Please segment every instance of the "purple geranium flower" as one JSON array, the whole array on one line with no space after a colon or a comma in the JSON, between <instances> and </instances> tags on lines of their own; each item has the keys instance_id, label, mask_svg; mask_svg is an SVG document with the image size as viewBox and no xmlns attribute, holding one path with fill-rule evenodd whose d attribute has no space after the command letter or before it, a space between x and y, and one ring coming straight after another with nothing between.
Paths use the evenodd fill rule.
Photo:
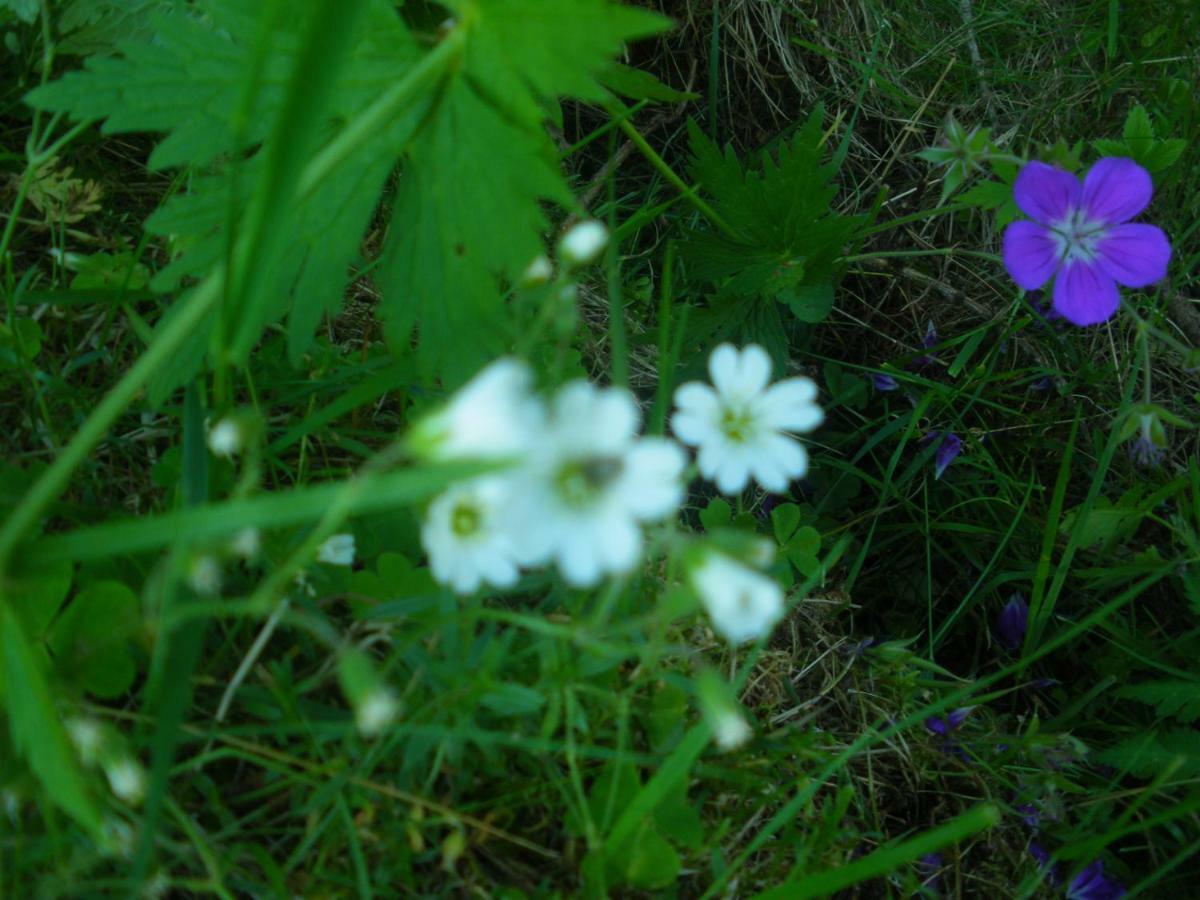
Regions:
<instances>
[{"instance_id":1,"label":"purple geranium flower","mask_svg":"<svg viewBox=\"0 0 1200 900\"><path fill-rule=\"evenodd\" d=\"M878 391L885 392L894 391L898 389L899 385L895 378L887 374L881 373L875 373L871 375L874 388Z\"/></svg>"},{"instance_id":2,"label":"purple geranium flower","mask_svg":"<svg viewBox=\"0 0 1200 900\"><path fill-rule=\"evenodd\" d=\"M994 624L994 633L999 643L1011 652L1015 652L1022 644L1027 627L1029 608L1024 598L1019 593L1015 593L1001 610Z\"/></svg>"},{"instance_id":3,"label":"purple geranium flower","mask_svg":"<svg viewBox=\"0 0 1200 900\"><path fill-rule=\"evenodd\" d=\"M1117 882L1104 876L1103 871L1103 864L1101 860L1095 860L1083 869L1067 886L1066 893L1067 900L1117 900L1126 894L1125 888Z\"/></svg>"},{"instance_id":4,"label":"purple geranium flower","mask_svg":"<svg viewBox=\"0 0 1200 900\"><path fill-rule=\"evenodd\" d=\"M1014 201L1033 221L1021 220L1008 225L1003 238L1003 257L1006 268L1018 286L1027 291L1040 288L1053 278L1053 309L1075 325L1085 326L1107 321L1120 305L1117 284L1137 288L1152 284L1164 278L1172 251L1166 236L1158 226L1129 222L1148 206L1154 189L1148 172L1130 159L1104 157L1089 170L1082 183L1074 174L1034 160L1023 167L1014 184Z\"/></svg>"},{"instance_id":5,"label":"purple geranium flower","mask_svg":"<svg viewBox=\"0 0 1200 900\"><path fill-rule=\"evenodd\" d=\"M954 710L947 714L944 718L933 716L926 719L925 726L931 733L943 736L947 736L961 725L973 708L967 707Z\"/></svg>"},{"instance_id":6,"label":"purple geranium flower","mask_svg":"<svg viewBox=\"0 0 1200 900\"><path fill-rule=\"evenodd\" d=\"M939 442L934 458L935 462L935 479L939 479L950 464L959 456L962 451L963 442L954 432L931 431L924 436L921 441L921 446L927 446L935 441Z\"/></svg>"}]
</instances>

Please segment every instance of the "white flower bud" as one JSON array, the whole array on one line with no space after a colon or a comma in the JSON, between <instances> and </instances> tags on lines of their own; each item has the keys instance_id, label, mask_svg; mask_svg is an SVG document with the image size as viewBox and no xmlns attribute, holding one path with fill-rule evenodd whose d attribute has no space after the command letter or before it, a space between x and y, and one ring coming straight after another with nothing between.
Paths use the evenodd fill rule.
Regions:
<instances>
[{"instance_id":1,"label":"white flower bud","mask_svg":"<svg viewBox=\"0 0 1200 900\"><path fill-rule=\"evenodd\" d=\"M244 443L244 436L240 427L230 419L226 418L221 420L208 431L208 445L211 452L215 455L226 458L230 458L241 451Z\"/></svg>"},{"instance_id":2,"label":"white flower bud","mask_svg":"<svg viewBox=\"0 0 1200 900\"><path fill-rule=\"evenodd\" d=\"M187 581L190 588L197 594L204 596L214 596L220 592L222 581L222 574L219 564L212 556L204 555L195 558L192 562L187 575Z\"/></svg>"},{"instance_id":3,"label":"white flower bud","mask_svg":"<svg viewBox=\"0 0 1200 900\"><path fill-rule=\"evenodd\" d=\"M349 567L354 563L356 547L354 535L349 533L334 534L324 541L318 550L317 561L332 565Z\"/></svg>"},{"instance_id":4,"label":"white flower bud","mask_svg":"<svg viewBox=\"0 0 1200 900\"><path fill-rule=\"evenodd\" d=\"M520 278L519 285L525 288L531 288L545 284L550 281L553 276L553 265L547 256L540 254L532 260Z\"/></svg>"},{"instance_id":5,"label":"white flower bud","mask_svg":"<svg viewBox=\"0 0 1200 900\"><path fill-rule=\"evenodd\" d=\"M261 534L257 528L245 528L238 532L232 539L229 546L231 552L240 557L247 559L257 556L261 548Z\"/></svg>"},{"instance_id":6,"label":"white flower bud","mask_svg":"<svg viewBox=\"0 0 1200 900\"><path fill-rule=\"evenodd\" d=\"M752 735L752 729L746 721L736 710L728 709L712 716L711 723L715 743L723 750L731 750L745 743Z\"/></svg>"},{"instance_id":7,"label":"white flower bud","mask_svg":"<svg viewBox=\"0 0 1200 900\"><path fill-rule=\"evenodd\" d=\"M105 773L113 794L124 801L134 805L140 804L145 795L145 774L143 769L137 761L131 757L123 757L105 768Z\"/></svg>"},{"instance_id":8,"label":"white flower bud","mask_svg":"<svg viewBox=\"0 0 1200 900\"><path fill-rule=\"evenodd\" d=\"M569 267L576 268L584 266L596 260L608 244L609 236L607 228L600 221L588 220L572 226L561 238L558 245L558 254L561 261Z\"/></svg>"},{"instance_id":9,"label":"white flower bud","mask_svg":"<svg viewBox=\"0 0 1200 900\"><path fill-rule=\"evenodd\" d=\"M364 737L374 737L381 733L396 717L399 711L399 704L393 693L385 687L376 687L357 706L355 713L356 726Z\"/></svg>"}]
</instances>

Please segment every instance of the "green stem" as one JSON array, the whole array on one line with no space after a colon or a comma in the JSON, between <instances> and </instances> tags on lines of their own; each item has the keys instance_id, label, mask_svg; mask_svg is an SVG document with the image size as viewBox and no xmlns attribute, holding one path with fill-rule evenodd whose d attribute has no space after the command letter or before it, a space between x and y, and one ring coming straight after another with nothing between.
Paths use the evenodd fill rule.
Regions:
<instances>
[{"instance_id":1,"label":"green stem","mask_svg":"<svg viewBox=\"0 0 1200 900\"><path fill-rule=\"evenodd\" d=\"M636 128L628 119L628 109L618 100L612 97L607 107L610 115L620 119L618 126L653 167L674 187L712 224L733 240L740 241L741 237L722 216L698 195L697 188L689 185L672 170L668 163L654 150Z\"/></svg>"},{"instance_id":2,"label":"green stem","mask_svg":"<svg viewBox=\"0 0 1200 900\"><path fill-rule=\"evenodd\" d=\"M910 258L948 256L967 256L986 260L992 262L1001 262L1001 258L996 254L952 248L938 248L925 250L887 251L858 254L841 258L839 262L845 264L877 259L896 258Z\"/></svg>"}]
</instances>

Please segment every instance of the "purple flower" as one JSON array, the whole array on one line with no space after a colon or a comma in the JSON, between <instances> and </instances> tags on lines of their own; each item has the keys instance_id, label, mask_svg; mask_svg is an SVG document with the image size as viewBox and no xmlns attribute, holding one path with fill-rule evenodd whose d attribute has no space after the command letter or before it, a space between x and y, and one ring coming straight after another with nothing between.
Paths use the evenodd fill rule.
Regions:
<instances>
[{"instance_id":1,"label":"purple flower","mask_svg":"<svg viewBox=\"0 0 1200 900\"><path fill-rule=\"evenodd\" d=\"M1039 809L1032 803L1017 805L1014 809L1018 814L1021 820L1027 827L1035 829L1040 825L1041 813ZM1031 853L1036 845L1031 844Z\"/></svg>"},{"instance_id":2,"label":"purple flower","mask_svg":"<svg viewBox=\"0 0 1200 900\"><path fill-rule=\"evenodd\" d=\"M933 716L926 719L925 726L929 732L945 737L958 728L971 712L972 707L967 707L954 710L947 714L944 718Z\"/></svg>"},{"instance_id":3,"label":"purple flower","mask_svg":"<svg viewBox=\"0 0 1200 900\"><path fill-rule=\"evenodd\" d=\"M1117 882L1105 877L1103 873L1103 864L1101 860L1095 860L1087 866L1071 880L1066 889L1066 897L1070 900L1116 900L1126 895L1126 889Z\"/></svg>"},{"instance_id":4,"label":"purple flower","mask_svg":"<svg viewBox=\"0 0 1200 900\"><path fill-rule=\"evenodd\" d=\"M1036 842L1031 841L1028 847L1030 854L1034 857L1038 864L1039 870L1043 872L1050 884L1056 885L1060 882L1060 878L1057 867L1051 864L1051 855L1041 845Z\"/></svg>"},{"instance_id":5,"label":"purple flower","mask_svg":"<svg viewBox=\"0 0 1200 900\"><path fill-rule=\"evenodd\" d=\"M1011 652L1017 651L1022 644L1027 627L1029 607L1022 595L1015 592L1000 612L995 621L993 631L998 642Z\"/></svg>"},{"instance_id":6,"label":"purple flower","mask_svg":"<svg viewBox=\"0 0 1200 900\"><path fill-rule=\"evenodd\" d=\"M924 436L921 441L921 446L927 446L935 441L939 442L935 455L935 479L940 479L945 470L961 454L963 444L961 438L952 432L932 431Z\"/></svg>"},{"instance_id":7,"label":"purple flower","mask_svg":"<svg viewBox=\"0 0 1200 900\"><path fill-rule=\"evenodd\" d=\"M915 862L914 867L923 878L921 887L933 892L937 892L939 885L939 871L944 865L944 858L940 853L934 852L922 856Z\"/></svg>"},{"instance_id":8,"label":"purple flower","mask_svg":"<svg viewBox=\"0 0 1200 900\"><path fill-rule=\"evenodd\" d=\"M1022 220L1008 225L1003 238L1003 258L1007 270L1018 286L1027 291L1040 288L1053 278L1053 309L1075 325L1086 326L1109 320L1120 304L1117 284L1135 288L1148 286L1164 278L1172 251L1165 233L1157 226L1131 222L1149 203L1154 189L1148 172L1130 159L1104 157L1089 170L1082 183L1074 174L1034 160L1023 167L1014 184L1014 202L1034 221Z\"/></svg>"},{"instance_id":9,"label":"purple flower","mask_svg":"<svg viewBox=\"0 0 1200 900\"><path fill-rule=\"evenodd\" d=\"M932 320L929 319L926 330L921 340L921 346L927 350L935 346L939 341L937 330ZM937 362L936 357L929 355L923 355L913 359L910 365L911 368L919 368L931 365Z\"/></svg>"},{"instance_id":10,"label":"purple flower","mask_svg":"<svg viewBox=\"0 0 1200 900\"><path fill-rule=\"evenodd\" d=\"M876 373L871 376L873 385L875 390L883 392L894 391L898 389L899 385L895 378L889 375L881 373Z\"/></svg>"}]
</instances>

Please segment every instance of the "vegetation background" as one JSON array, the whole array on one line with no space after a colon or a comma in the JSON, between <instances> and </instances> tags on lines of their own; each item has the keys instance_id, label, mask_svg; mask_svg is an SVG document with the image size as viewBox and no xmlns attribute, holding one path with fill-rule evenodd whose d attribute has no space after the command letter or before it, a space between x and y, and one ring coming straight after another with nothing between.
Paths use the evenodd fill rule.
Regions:
<instances>
[{"instance_id":1,"label":"vegetation background","mask_svg":"<svg viewBox=\"0 0 1200 900\"><path fill-rule=\"evenodd\" d=\"M1076 876L1095 860L1132 895L1190 897L1199 878L1200 465L1196 459L1200 157L1200 8L1187 0L704 1L611 8L600 0L323 3L6 0L0 4L4 193L0 581L0 896L14 896L861 896L1092 897ZM813 376L827 411L809 475L788 497L691 495L681 528L690 533L756 532L779 545L775 576L791 586L789 615L767 643L734 654L712 634L671 559L592 594L532 576L507 595L458 602L430 578L416 538L421 504L462 471L396 462L395 436L496 352L520 351L551 386L576 373L631 387L661 431L672 386L698 374L721 339L763 342L781 370ZM1081 168L1103 155L1133 155L1155 172L1154 218L1176 250L1167 282L1124 301L1131 314L1091 330L1064 328L1012 285L996 255L1018 157ZM550 285L521 286L522 267L581 215L606 221L614 238L601 265ZM715 682L737 699L756 736L731 753L712 747L701 700ZM365 684L391 684L403 707L399 720L373 738L354 727ZM945 144L949 117L983 137L982 152L938 168L917 152ZM254 436L235 460L208 454L205 427L229 415ZM1007 650L994 634L999 611L1018 592L1030 603L1028 633ZM321 540L338 531L356 536L353 568L312 562ZM1139 411L1164 423L1167 446L1132 454ZM963 453L937 478L931 432L958 434ZM262 529L262 549L239 560L228 541L248 526ZM145 769L138 790L119 780L123 762ZM1056 877L1041 869L1030 842L1054 856Z\"/></svg>"}]
</instances>

